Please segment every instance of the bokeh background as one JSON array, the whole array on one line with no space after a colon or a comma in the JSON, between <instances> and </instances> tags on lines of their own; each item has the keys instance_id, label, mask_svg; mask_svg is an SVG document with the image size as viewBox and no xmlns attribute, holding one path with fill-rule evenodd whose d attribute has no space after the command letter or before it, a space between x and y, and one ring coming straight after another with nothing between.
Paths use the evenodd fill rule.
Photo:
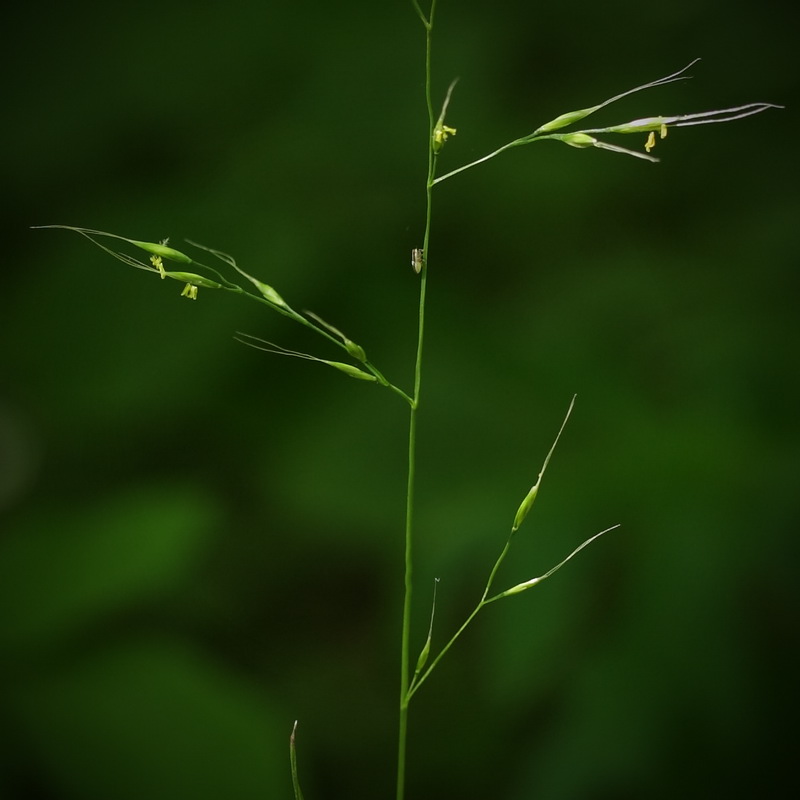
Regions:
<instances>
[{"instance_id":1,"label":"bokeh background","mask_svg":"<svg viewBox=\"0 0 800 800\"><path fill-rule=\"evenodd\" d=\"M0 795L16 800L289 798L288 735L295 718L306 798L393 797L407 413L396 396L311 363L271 357L234 342L236 329L336 358L289 321L226 295L201 290L196 303L179 298L180 285L127 268L67 231L29 231L31 224L70 223L181 247L184 236L228 252L300 308L310 308L348 332L395 382L411 387L418 281L408 263L423 229L426 122L423 93L423 32L409 1L185 2L169 0L112 6L77 2L17 5L5 25L3 276L0 317L0 647L2 655ZM678 0L668 3L458 3L440 2L434 63L437 105L454 75L460 77L447 120L459 130L440 157L442 170L456 168L554 117L676 70L700 55L694 79L628 98L597 119L606 123L764 101L789 105L731 125L675 130L656 149L662 164L546 143L514 151L437 188L430 265L428 347L420 424L415 649L424 642L434 576L440 578L434 643L443 643L475 603L519 502L533 481L574 392L578 401L537 502L498 580L499 588L539 575L591 533L621 523L548 583L483 613L412 704L408 796L568 800L785 795L796 747L798 463L797 80L795 11L791 3Z\"/></svg>"}]
</instances>

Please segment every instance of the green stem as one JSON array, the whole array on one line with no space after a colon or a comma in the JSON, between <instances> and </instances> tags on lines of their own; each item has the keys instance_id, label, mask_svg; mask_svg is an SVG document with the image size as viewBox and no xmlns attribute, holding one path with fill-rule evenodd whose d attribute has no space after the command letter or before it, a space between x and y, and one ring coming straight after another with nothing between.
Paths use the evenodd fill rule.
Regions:
<instances>
[{"instance_id":1,"label":"green stem","mask_svg":"<svg viewBox=\"0 0 800 800\"><path fill-rule=\"evenodd\" d=\"M342 349L347 350L346 346L337 338L321 327L314 324L288 306L280 306L264 298L247 291L235 284L228 282L221 289L240 294L249 299L264 305L314 331ZM390 382L368 359L362 363L378 380L380 384L388 388L401 397L413 407L415 401L401 389Z\"/></svg>"},{"instance_id":2,"label":"green stem","mask_svg":"<svg viewBox=\"0 0 800 800\"><path fill-rule=\"evenodd\" d=\"M416 678L408 691L408 700L412 697L460 636L484 606L499 598L499 596L487 599L496 575L510 548L513 535L513 531L490 573L482 597L474 609L461 626L442 649L431 663L425 672Z\"/></svg>"},{"instance_id":3,"label":"green stem","mask_svg":"<svg viewBox=\"0 0 800 800\"><path fill-rule=\"evenodd\" d=\"M492 158L511 148L536 141L526 136L525 138L515 140L504 145L492 152L474 161L460 167L435 179L434 183L439 183L443 181Z\"/></svg>"},{"instance_id":4,"label":"green stem","mask_svg":"<svg viewBox=\"0 0 800 800\"><path fill-rule=\"evenodd\" d=\"M423 266L420 276L420 287L417 350L416 354L413 399L410 412L408 450L408 472L405 535L403 614L401 640L401 664L396 795L397 800L403 800L405 795L405 782L410 674L410 640L413 582L413 523L417 425L420 400L429 245L432 213L432 192L435 172L436 158L433 149L433 134L435 123L431 93L431 37L433 26L436 0L432 0L429 16L425 18L417 2L412 1L425 27L426 33L425 85L428 116L427 144L428 150L428 165L426 185L426 217L423 244Z\"/></svg>"}]
</instances>

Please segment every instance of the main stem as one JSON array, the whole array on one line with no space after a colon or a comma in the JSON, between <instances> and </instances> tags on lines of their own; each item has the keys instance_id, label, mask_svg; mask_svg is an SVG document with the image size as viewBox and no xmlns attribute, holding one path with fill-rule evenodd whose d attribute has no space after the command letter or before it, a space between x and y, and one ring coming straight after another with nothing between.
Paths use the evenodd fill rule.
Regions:
<instances>
[{"instance_id":1,"label":"main stem","mask_svg":"<svg viewBox=\"0 0 800 800\"><path fill-rule=\"evenodd\" d=\"M401 642L401 667L397 769L397 800L404 800L410 675L410 638L413 582L413 523L417 424L420 398L429 246L431 224L432 196L436 157L433 148L433 132L435 123L431 95L431 37L436 0L433 0L428 19L420 14L426 29L426 98L428 114L428 168L426 184L426 219L423 246L423 265L420 276L420 287L417 348L415 366L414 391L410 414L408 448L408 473L405 536L404 597Z\"/></svg>"},{"instance_id":2,"label":"main stem","mask_svg":"<svg viewBox=\"0 0 800 800\"><path fill-rule=\"evenodd\" d=\"M401 648L401 668L397 780L397 800L403 800L404 793L407 733L410 665L410 638L413 577L413 515L415 476L415 462L417 423L419 403L423 344L426 268L423 268L420 295L417 359L416 357L414 401L410 414L408 448L408 474L405 537L404 595Z\"/></svg>"}]
</instances>

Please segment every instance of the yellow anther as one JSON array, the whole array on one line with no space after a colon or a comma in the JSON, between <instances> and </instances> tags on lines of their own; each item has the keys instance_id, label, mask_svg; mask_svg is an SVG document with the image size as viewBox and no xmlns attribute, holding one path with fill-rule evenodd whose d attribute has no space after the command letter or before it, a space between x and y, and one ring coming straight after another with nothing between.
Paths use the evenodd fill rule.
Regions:
<instances>
[{"instance_id":1,"label":"yellow anther","mask_svg":"<svg viewBox=\"0 0 800 800\"><path fill-rule=\"evenodd\" d=\"M655 134L652 130L648 136L647 140L645 144L645 148L646 152L650 153L650 150L654 148L656 143Z\"/></svg>"},{"instance_id":2,"label":"yellow anther","mask_svg":"<svg viewBox=\"0 0 800 800\"><path fill-rule=\"evenodd\" d=\"M198 293L198 287L188 282L181 293L181 297L188 297L189 299L196 300Z\"/></svg>"},{"instance_id":3,"label":"yellow anther","mask_svg":"<svg viewBox=\"0 0 800 800\"><path fill-rule=\"evenodd\" d=\"M449 135L456 135L457 131L456 129L439 123L434 130L433 137L434 151L438 152L446 141Z\"/></svg>"},{"instance_id":4,"label":"yellow anther","mask_svg":"<svg viewBox=\"0 0 800 800\"><path fill-rule=\"evenodd\" d=\"M664 140L667 136L667 125L663 122L660 129L660 138Z\"/></svg>"},{"instance_id":5,"label":"yellow anther","mask_svg":"<svg viewBox=\"0 0 800 800\"><path fill-rule=\"evenodd\" d=\"M161 257L157 255L151 255L150 260L154 267L156 267L160 274L162 279L166 277L164 268Z\"/></svg>"}]
</instances>

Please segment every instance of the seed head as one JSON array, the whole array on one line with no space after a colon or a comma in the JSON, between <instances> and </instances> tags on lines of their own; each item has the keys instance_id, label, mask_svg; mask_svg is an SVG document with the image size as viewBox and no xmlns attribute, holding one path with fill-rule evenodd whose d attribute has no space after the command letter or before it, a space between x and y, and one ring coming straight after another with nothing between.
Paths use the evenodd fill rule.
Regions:
<instances>
[{"instance_id":1,"label":"seed head","mask_svg":"<svg viewBox=\"0 0 800 800\"><path fill-rule=\"evenodd\" d=\"M202 287L212 289L222 289L222 284L200 275L193 273L174 271L168 271L165 275L176 280L185 282L196 287Z\"/></svg>"},{"instance_id":2,"label":"seed head","mask_svg":"<svg viewBox=\"0 0 800 800\"><path fill-rule=\"evenodd\" d=\"M349 376L358 379L373 382L377 381L376 377L352 365L343 362L331 361L322 359L318 359L319 361L337 369Z\"/></svg>"},{"instance_id":3,"label":"seed head","mask_svg":"<svg viewBox=\"0 0 800 800\"><path fill-rule=\"evenodd\" d=\"M650 161L659 161L648 154L656 145L656 131L662 139L666 138L668 128L699 125L737 120L769 109L783 107L767 103L751 103L736 107L682 115L646 117L615 125L600 128L586 129L570 134L555 134L549 133L579 121L602 108L630 94L688 78L684 73L700 59L696 59L678 72L623 92L594 106L563 114L539 128L530 137L524 137L523 142L540 138L552 138L578 148L591 146L630 155ZM591 135L607 133L648 133L643 153L623 148L596 139Z\"/></svg>"},{"instance_id":4,"label":"seed head","mask_svg":"<svg viewBox=\"0 0 800 800\"><path fill-rule=\"evenodd\" d=\"M358 361L364 363L367 359L364 348L356 343L349 339L345 338L344 341L345 348L349 355Z\"/></svg>"},{"instance_id":5,"label":"seed head","mask_svg":"<svg viewBox=\"0 0 800 800\"><path fill-rule=\"evenodd\" d=\"M218 289L222 288L222 284L197 274L193 273L171 271L164 273L163 277L169 277L179 281L185 281L185 286L180 295L196 301L198 293L198 287L203 287L213 289Z\"/></svg>"},{"instance_id":6,"label":"seed head","mask_svg":"<svg viewBox=\"0 0 800 800\"><path fill-rule=\"evenodd\" d=\"M166 245L166 239L161 243L152 243L126 239L129 243L150 253L154 256L177 262L188 264L192 264L193 260L185 254Z\"/></svg>"}]
</instances>

